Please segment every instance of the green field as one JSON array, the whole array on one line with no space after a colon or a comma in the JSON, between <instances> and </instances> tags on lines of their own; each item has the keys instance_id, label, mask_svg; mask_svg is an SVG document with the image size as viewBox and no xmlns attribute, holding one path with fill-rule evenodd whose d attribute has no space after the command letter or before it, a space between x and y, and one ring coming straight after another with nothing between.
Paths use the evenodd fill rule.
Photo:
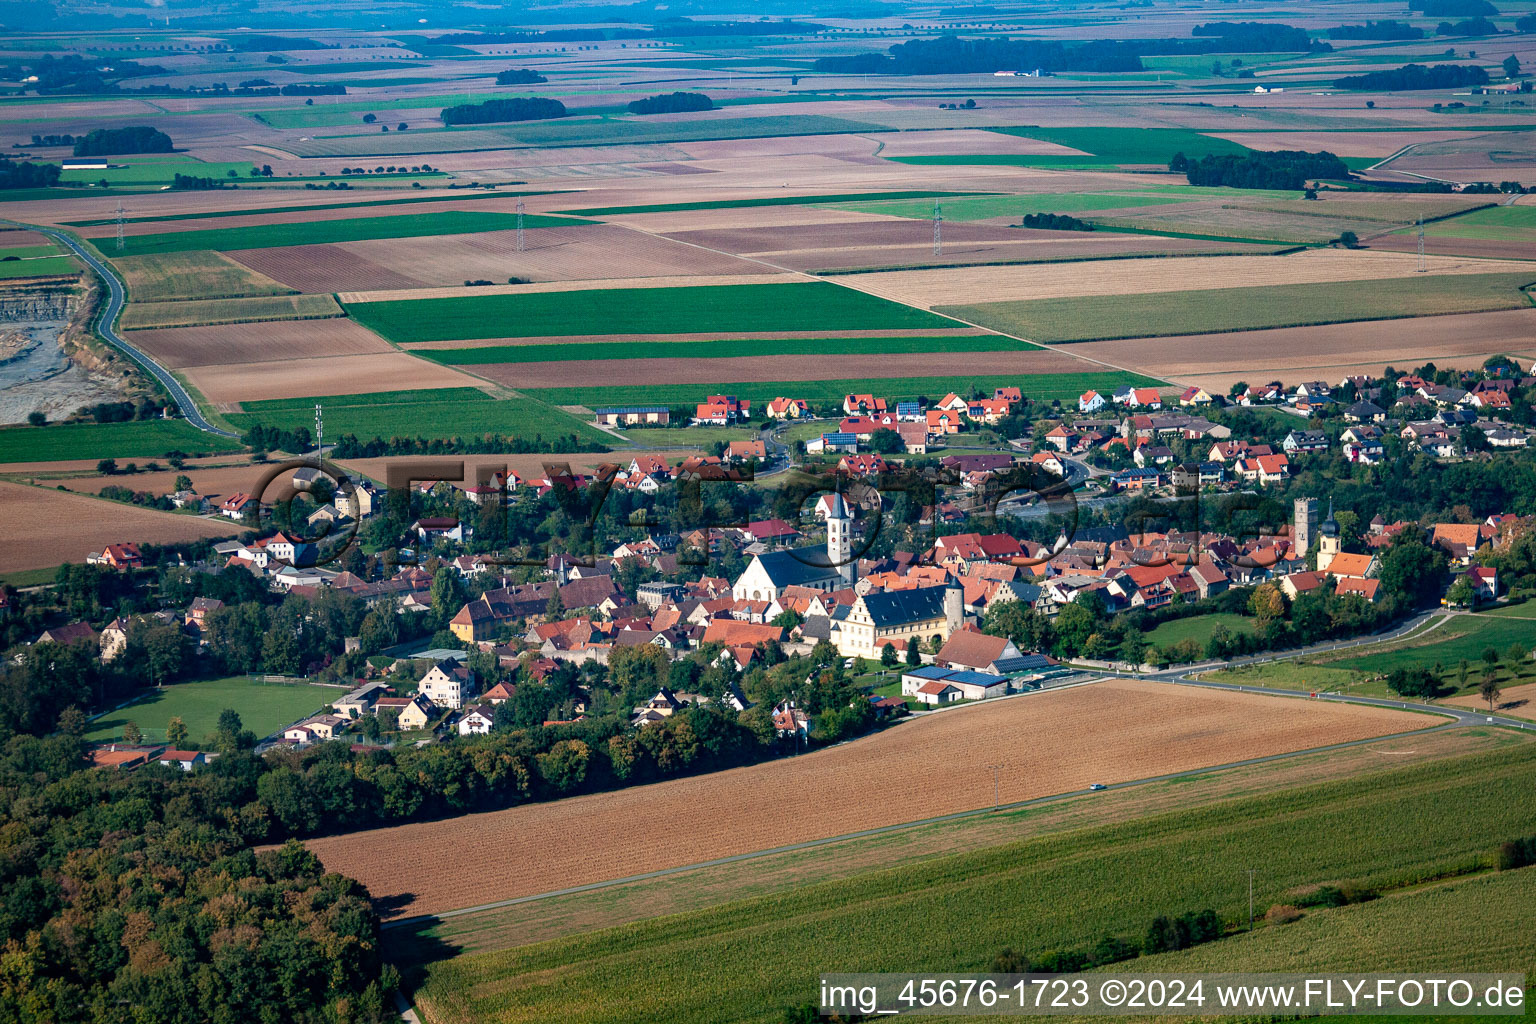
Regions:
<instances>
[{"instance_id":1,"label":"green field","mask_svg":"<svg viewBox=\"0 0 1536 1024\"><path fill-rule=\"evenodd\" d=\"M686 358L709 359L793 354L833 357L846 354L895 354L899 353L1011 351L1033 349L1038 347L996 334L942 337L843 338L722 340L698 342L596 342L580 344L534 344L455 349L415 350L418 355L449 365L586 360L623 360L647 358Z\"/></svg>"},{"instance_id":2,"label":"green field","mask_svg":"<svg viewBox=\"0 0 1536 1024\"><path fill-rule=\"evenodd\" d=\"M1377 673L1388 673L1398 668L1432 668L1437 662L1451 675L1463 659L1471 663L1474 680L1483 670L1482 655L1490 647L1502 655L1512 644L1521 643L1528 649L1536 645L1536 632L1529 620L1511 616L1478 615L1456 617L1443 629L1462 631L1460 635L1445 634L1445 639L1418 645L1406 646L1365 656L1336 660L1326 663L1331 667ZM1438 635L1431 632L1426 640Z\"/></svg>"},{"instance_id":3,"label":"green field","mask_svg":"<svg viewBox=\"0 0 1536 1024\"><path fill-rule=\"evenodd\" d=\"M1074 374L998 375L730 383L710 385L615 386L583 385L560 388L525 389L521 392L555 405L582 405L587 406L645 404L680 405L695 403L705 394L728 393L760 403L779 397L801 398L816 403L839 401L848 393L871 392L889 399L941 398L946 392L966 393L974 386L987 393L1000 386L1019 386L1027 397L1038 402L1073 399L1087 389L1111 392L1122 385L1158 386L1155 380L1128 372L1112 371ZM822 424L825 430L835 429L835 421Z\"/></svg>"},{"instance_id":4,"label":"green field","mask_svg":"<svg viewBox=\"0 0 1536 1024\"><path fill-rule=\"evenodd\" d=\"M402 60L362 60L360 61L320 62L304 64L291 63L283 66L281 70L307 74L359 73L378 70L419 68L430 66L416 61Z\"/></svg>"},{"instance_id":5,"label":"green field","mask_svg":"<svg viewBox=\"0 0 1536 1024\"><path fill-rule=\"evenodd\" d=\"M1130 193L1044 193L1015 196L998 196L945 201L940 205L944 219L962 222L1003 217L1021 217L1031 213L1073 213L1177 203L1185 201L1181 197L1146 195ZM931 219L935 205L931 202L909 201L884 201L877 202L840 203L833 208L855 212L920 219Z\"/></svg>"},{"instance_id":6,"label":"green field","mask_svg":"<svg viewBox=\"0 0 1536 1024\"><path fill-rule=\"evenodd\" d=\"M1222 626L1232 633L1252 633L1255 627L1253 619L1241 615L1224 613L1211 613L1163 622L1145 636L1148 641L1157 646L1169 646L1183 641L1192 639L1203 645L1208 642L1217 625Z\"/></svg>"},{"instance_id":7,"label":"green field","mask_svg":"<svg viewBox=\"0 0 1536 1024\"><path fill-rule=\"evenodd\" d=\"M244 447L236 441L198 430L182 419L155 420L116 423L59 424L42 427L0 427L0 463L15 463L114 458L144 458L161 457L172 451L215 454L237 451Z\"/></svg>"},{"instance_id":8,"label":"green field","mask_svg":"<svg viewBox=\"0 0 1536 1024\"><path fill-rule=\"evenodd\" d=\"M93 183L104 180L113 185L171 184L176 174L229 180L232 184L250 181L249 173L253 165L249 162L204 162L183 158L156 160L139 157L108 158L109 162L125 162L127 167L102 169L68 169L63 171L59 179L64 182ZM235 171L235 176L230 178L228 171Z\"/></svg>"},{"instance_id":9,"label":"green field","mask_svg":"<svg viewBox=\"0 0 1536 1024\"><path fill-rule=\"evenodd\" d=\"M1350 282L1215 289L1086 298L1043 299L934 308L989 328L1042 342L1068 342L1135 337L1172 336L1529 307L1531 298L1520 289L1536 280L1536 270L1528 274L1477 274L1410 277Z\"/></svg>"},{"instance_id":10,"label":"green field","mask_svg":"<svg viewBox=\"0 0 1536 1024\"><path fill-rule=\"evenodd\" d=\"M436 213L257 225L241 228L200 230L127 236L124 249L117 250L113 235L94 235L88 239L106 254L127 256L200 250L234 250L295 246L376 239L420 237L511 230L517 227L516 213L445 211ZM528 229L584 223L575 219L529 214L522 219Z\"/></svg>"},{"instance_id":11,"label":"green field","mask_svg":"<svg viewBox=\"0 0 1536 1024\"><path fill-rule=\"evenodd\" d=\"M422 397L420 392L400 392L353 396L326 396L293 400L243 403L244 412L224 416L238 430L259 423L288 429L313 428L315 403L323 404L327 438L336 438L352 433L360 439L404 437L444 438L481 436L494 433L509 437L551 439L573 434L593 451L603 451L614 439L568 413L528 398L495 400L475 389L448 389L454 397Z\"/></svg>"},{"instance_id":12,"label":"green field","mask_svg":"<svg viewBox=\"0 0 1536 1024\"><path fill-rule=\"evenodd\" d=\"M136 723L147 741L166 742L165 729L171 717L181 716L189 731L189 743L196 747L216 731L218 715L226 708L239 712L244 727L263 737L296 720L310 715L346 693L341 688L304 685L264 684L243 676L176 684L146 694L130 706L111 711L89 723L88 740L104 741L121 740L123 726L129 721Z\"/></svg>"},{"instance_id":13,"label":"green field","mask_svg":"<svg viewBox=\"0 0 1536 1024\"><path fill-rule=\"evenodd\" d=\"M78 266L72 257L65 255L18 259L9 261L0 261L0 279L6 279L71 274L77 272Z\"/></svg>"},{"instance_id":14,"label":"green field","mask_svg":"<svg viewBox=\"0 0 1536 1024\"><path fill-rule=\"evenodd\" d=\"M955 326L950 320L825 282L785 284L712 285L672 288L600 289L411 300L396 300L347 304L348 313L365 326L398 343L489 338L581 335L891 329Z\"/></svg>"},{"instance_id":15,"label":"green field","mask_svg":"<svg viewBox=\"0 0 1536 1024\"><path fill-rule=\"evenodd\" d=\"M1393 973L1434 972L1453 961L1458 971L1528 972L1536 967L1536 952L1529 923L1536 909L1536 869L1527 868L1458 880L1362 904L1307 911L1300 920L1284 926L1259 928L1254 934L1131 961L1126 967L1136 973L1257 972L1336 972L1387 971ZM1398 1023L1410 1021L1429 1023L1435 1017L1396 1017ZM1341 1019L1383 1021L1382 1016ZM1446 1016L1445 1021L1470 1019Z\"/></svg>"},{"instance_id":16,"label":"green field","mask_svg":"<svg viewBox=\"0 0 1536 1024\"><path fill-rule=\"evenodd\" d=\"M908 191L791 196L742 199L592 208L563 211L575 215L599 217L631 214L799 205L814 205L885 200L938 199L977 197L977 192Z\"/></svg>"},{"instance_id":17,"label":"green field","mask_svg":"<svg viewBox=\"0 0 1536 1024\"><path fill-rule=\"evenodd\" d=\"M1460 238L1478 240L1536 243L1536 206L1494 206L1424 226L1426 236Z\"/></svg>"},{"instance_id":18,"label":"green field","mask_svg":"<svg viewBox=\"0 0 1536 1024\"><path fill-rule=\"evenodd\" d=\"M885 125L808 113L753 117L701 118L673 121L620 116L571 117L542 121L449 129L316 137L307 142L284 142L285 150L304 157L402 156L503 149L516 146L563 147L654 144L746 138L787 137L891 131Z\"/></svg>"},{"instance_id":19,"label":"green field","mask_svg":"<svg viewBox=\"0 0 1536 1024\"><path fill-rule=\"evenodd\" d=\"M990 129L999 133L1052 143L1080 151L1088 155L1065 154L1031 155L996 154L975 156L943 155L892 158L897 162L914 165L952 165L965 164L1019 166L1069 169L1110 167L1125 164L1167 164L1176 153L1182 152L1191 159L1212 155L1248 153L1248 148L1237 143L1181 128L1080 127L1041 128L1021 126Z\"/></svg>"},{"instance_id":20,"label":"green field","mask_svg":"<svg viewBox=\"0 0 1536 1024\"><path fill-rule=\"evenodd\" d=\"M241 323L296 319L313 319L339 317L342 311L330 294L300 294L179 301L131 303L123 312L119 326L126 330Z\"/></svg>"},{"instance_id":21,"label":"green field","mask_svg":"<svg viewBox=\"0 0 1536 1024\"><path fill-rule=\"evenodd\" d=\"M818 973L845 971L982 971L1005 945L1034 956L1046 950L1087 948L1105 934L1138 938L1154 917L1211 907L1231 923L1246 916L1248 867L1254 867L1256 907L1292 901L1300 888L1322 884L1394 888L1479 869L1500 842L1531 833L1531 817L1523 802L1509 797L1536 784L1536 748L1524 744L1513 749L1434 762L1003 845L830 882L782 889L770 895L503 951L461 956L430 964L416 999L436 1024L476 1020L687 1021L778 1021L788 1005L813 1001ZM1519 929L1515 971L1530 966L1533 932ZM1417 922L1428 933L1447 926L1432 918ZM667 963L667 984L656 985L656 964Z\"/></svg>"},{"instance_id":22,"label":"green field","mask_svg":"<svg viewBox=\"0 0 1536 1024\"><path fill-rule=\"evenodd\" d=\"M451 201L456 203L472 200L555 194L549 191L479 191L457 190L450 192L440 190L428 195L382 200L360 200L348 202L250 208L124 218L124 224L217 219L231 217L246 217L258 214L308 213L314 211L404 205ZM84 227L116 224L115 218L97 219L63 222L69 226Z\"/></svg>"}]
</instances>

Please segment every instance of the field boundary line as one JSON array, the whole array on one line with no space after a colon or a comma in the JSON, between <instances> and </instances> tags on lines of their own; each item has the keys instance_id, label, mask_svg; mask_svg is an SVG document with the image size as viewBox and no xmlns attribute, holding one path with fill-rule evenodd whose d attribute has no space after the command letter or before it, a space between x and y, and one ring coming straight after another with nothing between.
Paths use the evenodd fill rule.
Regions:
<instances>
[{"instance_id":1,"label":"field boundary line","mask_svg":"<svg viewBox=\"0 0 1536 1024\"><path fill-rule=\"evenodd\" d=\"M871 837L986 815L1021 810L1089 795L1085 788L1060 793L862 830L646 872L463 908L390 920L380 923L381 930L431 923L554 898L599 890L787 853L809 850L842 842ZM1103 791L1112 791L1200 776L1234 768L1264 764L1301 756L1329 752L1455 728L1463 721L1451 711L1428 709L1430 713L1452 718L1450 722L1370 737L1108 784ZM1192 682L1185 685L1229 688Z\"/></svg>"}]
</instances>

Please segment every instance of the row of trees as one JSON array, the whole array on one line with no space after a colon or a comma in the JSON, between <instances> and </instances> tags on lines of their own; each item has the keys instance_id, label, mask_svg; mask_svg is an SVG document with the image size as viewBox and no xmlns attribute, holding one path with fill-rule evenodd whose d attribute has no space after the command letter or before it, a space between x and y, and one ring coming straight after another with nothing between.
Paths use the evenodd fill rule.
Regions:
<instances>
[{"instance_id":1,"label":"row of trees","mask_svg":"<svg viewBox=\"0 0 1536 1024\"><path fill-rule=\"evenodd\" d=\"M167 134L149 126L132 126L123 128L97 129L76 140L73 149L74 156L93 156L123 154L167 153L173 150L172 140Z\"/></svg>"},{"instance_id":2,"label":"row of trees","mask_svg":"<svg viewBox=\"0 0 1536 1024\"><path fill-rule=\"evenodd\" d=\"M710 97L702 93L686 92L676 92L639 99L631 102L627 106L631 113L643 115L650 114L707 111L714 109L714 103Z\"/></svg>"},{"instance_id":3,"label":"row of trees","mask_svg":"<svg viewBox=\"0 0 1536 1024\"><path fill-rule=\"evenodd\" d=\"M1335 88L1356 91L1403 91L1458 88L1485 85L1490 81L1487 71L1478 66L1441 64L1432 66L1409 64L1396 69L1379 71L1336 79L1333 84Z\"/></svg>"}]
</instances>

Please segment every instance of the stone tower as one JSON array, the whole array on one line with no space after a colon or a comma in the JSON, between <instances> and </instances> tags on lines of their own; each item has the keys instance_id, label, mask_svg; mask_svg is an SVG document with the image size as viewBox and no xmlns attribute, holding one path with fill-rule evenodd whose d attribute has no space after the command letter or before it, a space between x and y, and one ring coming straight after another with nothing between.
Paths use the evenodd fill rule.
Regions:
<instances>
[{"instance_id":1,"label":"stone tower","mask_svg":"<svg viewBox=\"0 0 1536 1024\"><path fill-rule=\"evenodd\" d=\"M1295 499L1292 530L1293 548L1293 556L1304 557L1310 548L1318 523L1318 502L1316 498Z\"/></svg>"},{"instance_id":2,"label":"stone tower","mask_svg":"<svg viewBox=\"0 0 1536 1024\"><path fill-rule=\"evenodd\" d=\"M854 583L855 567L852 557L852 519L842 495L834 492L826 519L828 560L842 578L846 586Z\"/></svg>"}]
</instances>

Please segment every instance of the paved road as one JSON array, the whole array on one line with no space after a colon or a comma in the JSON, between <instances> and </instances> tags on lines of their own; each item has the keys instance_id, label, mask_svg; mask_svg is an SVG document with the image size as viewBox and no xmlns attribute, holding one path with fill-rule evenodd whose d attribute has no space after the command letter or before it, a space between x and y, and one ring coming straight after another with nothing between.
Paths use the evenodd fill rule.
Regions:
<instances>
[{"instance_id":1,"label":"paved road","mask_svg":"<svg viewBox=\"0 0 1536 1024\"><path fill-rule=\"evenodd\" d=\"M54 229L10 221L4 221L48 236L69 249L95 271L108 286L109 295L98 322L99 333L110 343L121 350L162 383L187 421L198 429L224 437L237 438L237 434L214 426L202 414L197 404L173 374L123 338L115 329L115 321L126 300L125 287L115 271L68 234Z\"/></svg>"}]
</instances>

